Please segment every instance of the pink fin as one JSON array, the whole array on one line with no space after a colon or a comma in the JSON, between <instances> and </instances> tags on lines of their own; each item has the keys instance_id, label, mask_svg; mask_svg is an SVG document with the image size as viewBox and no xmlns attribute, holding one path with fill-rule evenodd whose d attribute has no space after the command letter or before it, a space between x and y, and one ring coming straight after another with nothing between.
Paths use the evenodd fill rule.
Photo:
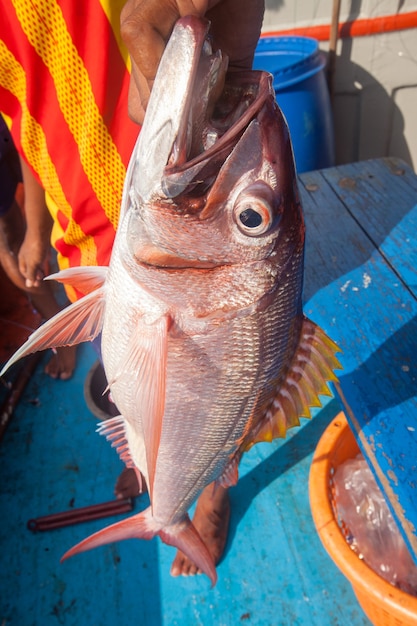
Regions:
<instances>
[{"instance_id":1,"label":"pink fin","mask_svg":"<svg viewBox=\"0 0 417 626\"><path fill-rule=\"evenodd\" d=\"M187 516L184 520L164 529L159 526L152 517L150 506L145 511L107 527L80 542L64 554L61 561L82 552L110 543L117 541L136 538L141 539L150 539L157 535L167 544L175 547L183 552L190 559L209 577L213 585L217 582L217 576L213 560L199 534Z\"/></svg>"},{"instance_id":2,"label":"pink fin","mask_svg":"<svg viewBox=\"0 0 417 626\"><path fill-rule=\"evenodd\" d=\"M87 294L103 286L108 273L108 267L98 266L86 266L80 267L68 268L45 277L45 280L54 280L61 283L71 285L82 293Z\"/></svg>"},{"instance_id":3,"label":"pink fin","mask_svg":"<svg viewBox=\"0 0 417 626\"><path fill-rule=\"evenodd\" d=\"M209 577L213 586L217 583L217 575L214 561L200 535L193 524L187 516L183 522L179 523L174 526L167 529L161 530L159 534L164 543L175 547L183 552L197 567L201 571Z\"/></svg>"},{"instance_id":4,"label":"pink fin","mask_svg":"<svg viewBox=\"0 0 417 626\"><path fill-rule=\"evenodd\" d=\"M106 438L116 450L121 460L125 463L126 467L134 470L139 486L139 493L142 493L147 487L144 477L133 460L126 435L126 425L125 420L122 415L120 415L104 421L98 426L97 431L99 434L105 436ZM146 460L145 457L142 461L142 465L146 466Z\"/></svg>"},{"instance_id":5,"label":"pink fin","mask_svg":"<svg viewBox=\"0 0 417 626\"><path fill-rule=\"evenodd\" d=\"M218 478L216 482L216 486L220 486L226 488L234 486L237 484L239 477L238 469L241 456L239 453L236 453L225 468L222 475Z\"/></svg>"},{"instance_id":6,"label":"pink fin","mask_svg":"<svg viewBox=\"0 0 417 626\"><path fill-rule=\"evenodd\" d=\"M338 380L333 371L342 367L335 355L340 349L324 332L321 328L305 317L301 329L300 341L289 368L285 379L280 386L264 418L259 425L255 433L246 446L247 451L253 444L262 441L271 441L277 437L285 437L287 430L292 427L299 426L299 417L311 417L310 407L321 406L319 395L332 395L326 383Z\"/></svg>"},{"instance_id":7,"label":"pink fin","mask_svg":"<svg viewBox=\"0 0 417 626\"><path fill-rule=\"evenodd\" d=\"M149 482L149 491L152 500L152 490L158 452L162 429L162 425L165 406L166 366L167 356L167 337L170 318L163 316L151 324L141 324L137 326L135 336L131 338L130 348L119 368L119 373L112 382L117 382L117 379L123 371L136 373L136 401L141 413L146 453L146 460Z\"/></svg>"},{"instance_id":8,"label":"pink fin","mask_svg":"<svg viewBox=\"0 0 417 626\"><path fill-rule=\"evenodd\" d=\"M121 460L125 463L126 467L136 469L136 467L131 457L131 456L125 431L125 419L120 415L104 421L98 426L97 431L100 435L104 435L106 438L116 450Z\"/></svg>"},{"instance_id":9,"label":"pink fin","mask_svg":"<svg viewBox=\"0 0 417 626\"><path fill-rule=\"evenodd\" d=\"M91 341L98 335L102 328L104 305L104 289L98 289L64 309L37 329L9 360L0 373L2 377L7 369L21 358L36 351L68 345L74 345L86 341Z\"/></svg>"}]
</instances>

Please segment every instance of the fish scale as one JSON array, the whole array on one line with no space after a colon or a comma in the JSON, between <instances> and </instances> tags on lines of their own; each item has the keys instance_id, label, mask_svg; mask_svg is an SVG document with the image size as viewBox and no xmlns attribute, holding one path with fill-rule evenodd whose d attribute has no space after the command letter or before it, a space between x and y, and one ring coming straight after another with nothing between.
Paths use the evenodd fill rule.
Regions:
<instances>
[{"instance_id":1,"label":"fish scale","mask_svg":"<svg viewBox=\"0 0 417 626\"><path fill-rule=\"evenodd\" d=\"M170 510L170 493L176 508L176 502L184 497L184 505L187 510L200 489L223 471L237 449L236 442L240 441L259 393L263 391L258 400L260 406L270 399L274 391L273 385L268 389L265 384L270 380L277 380L280 374L279 365L286 362L281 355L287 351L292 336L285 327L281 329L281 336L277 334L276 320L270 311L242 320L232 320L217 333L214 329L205 335L200 349L205 358L200 368L195 359L190 358L183 346L183 360L175 363L175 368L171 375L174 381L173 388L167 388L167 402L156 477L164 476L166 481L160 480L159 485L163 494L162 504L165 510ZM207 479L189 493L189 483L194 484L193 474L189 474L190 481L183 474L183 467L195 466L195 458L198 462L196 473L207 471L207 459L216 458L217 464ZM197 415L202 428L197 435L187 419L181 418L179 433L173 428L178 422L178 412L182 410L194 420ZM187 382L195 401L188 403L187 384L181 384L179 398L175 393L179 378L178 370L182 373L182 382ZM189 431L194 433L192 453L188 459L186 439ZM177 464L178 449L182 450L182 465ZM195 394L195 377L201 386ZM227 372L222 371L221 363L227 363ZM231 431L225 433L225 420ZM210 382L213 377L216 383L215 388ZM166 376L170 377L170 362ZM154 502L158 498L154 491ZM173 517L166 512L167 519ZM193 373L194 368L198 370L197 374ZM199 447L203 446L204 455Z\"/></svg>"}]
</instances>

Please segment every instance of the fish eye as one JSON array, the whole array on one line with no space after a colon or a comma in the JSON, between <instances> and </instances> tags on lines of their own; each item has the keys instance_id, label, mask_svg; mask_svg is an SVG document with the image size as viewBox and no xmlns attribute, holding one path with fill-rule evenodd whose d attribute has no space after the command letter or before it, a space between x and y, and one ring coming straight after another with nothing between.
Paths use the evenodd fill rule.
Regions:
<instances>
[{"instance_id":1,"label":"fish eye","mask_svg":"<svg viewBox=\"0 0 417 626\"><path fill-rule=\"evenodd\" d=\"M262 223L263 218L261 214L252 207L248 207L241 212L238 217L241 223L245 228L252 229L259 227Z\"/></svg>"},{"instance_id":2,"label":"fish eye","mask_svg":"<svg viewBox=\"0 0 417 626\"><path fill-rule=\"evenodd\" d=\"M244 234L250 236L258 236L267 232L272 225L274 220L272 207L274 202L273 193L272 189L262 181L258 181L240 193L234 205L234 219L240 231Z\"/></svg>"}]
</instances>

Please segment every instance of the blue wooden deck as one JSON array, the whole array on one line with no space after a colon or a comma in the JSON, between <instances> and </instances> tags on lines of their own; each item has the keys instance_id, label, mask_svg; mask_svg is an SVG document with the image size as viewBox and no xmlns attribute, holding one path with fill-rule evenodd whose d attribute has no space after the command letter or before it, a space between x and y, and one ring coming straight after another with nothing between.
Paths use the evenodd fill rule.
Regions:
<instances>
[{"instance_id":1,"label":"blue wooden deck","mask_svg":"<svg viewBox=\"0 0 417 626\"><path fill-rule=\"evenodd\" d=\"M393 159L363 162L302 176L305 191L312 188L307 203L310 228L310 253L317 254L317 242L325 221L331 224L325 230L330 242L324 245L317 263L307 261L307 298L310 286L314 284L315 292L304 310L326 329L343 350L342 362L344 369L340 376L340 393L346 415L360 446L389 502L392 511L417 564L417 262L417 176L401 161ZM325 279L324 289L317 290L320 273Z\"/></svg>"},{"instance_id":2,"label":"blue wooden deck","mask_svg":"<svg viewBox=\"0 0 417 626\"><path fill-rule=\"evenodd\" d=\"M77 541L118 518L90 522L36 535L25 528L30 518L112 499L114 482L123 465L105 440L95 434L96 420L87 408L83 395L84 380L96 357L90 345L80 346L76 374L70 382L52 381L37 366L0 445L0 506L2 523L0 527L0 625L5 626L83 626L236 625L369 626L349 584L326 554L314 529L308 498L308 477L313 451L324 429L340 409L339 399L327 399L325 406L282 441L255 446L242 460L240 483L231 491L232 505L231 529L226 553L218 569L219 580L214 590L206 577L172 579L168 571L175 551L156 540L149 542L133 540L103 547L60 564L60 556ZM417 178L405 165L394 160L361 163L302 175L300 179L308 230L306 263L305 312L343 346L341 386L350 402L357 398L350 388L361 388L365 374L379 392L368 399L370 417L399 408L408 418L416 420L415 393L416 334L415 263L407 260L404 250L412 250L416 231ZM395 388L386 381L393 362L396 366ZM136 499L135 510L146 507L146 497ZM355 211L362 202L362 212Z\"/></svg>"}]
</instances>

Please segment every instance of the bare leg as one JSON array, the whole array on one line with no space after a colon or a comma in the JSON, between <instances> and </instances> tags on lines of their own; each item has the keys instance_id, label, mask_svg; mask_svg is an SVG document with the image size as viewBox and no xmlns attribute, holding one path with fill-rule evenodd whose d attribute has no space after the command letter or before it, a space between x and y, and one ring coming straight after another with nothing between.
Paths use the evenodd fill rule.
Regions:
<instances>
[{"instance_id":1,"label":"bare leg","mask_svg":"<svg viewBox=\"0 0 417 626\"><path fill-rule=\"evenodd\" d=\"M71 378L75 369L76 359L76 346L64 346L66 347L57 348L55 352L51 357L47 364L45 365L44 372L52 378L55 379L67 380Z\"/></svg>"},{"instance_id":2,"label":"bare leg","mask_svg":"<svg viewBox=\"0 0 417 626\"><path fill-rule=\"evenodd\" d=\"M213 482L205 488L198 501L193 519L193 523L207 547L216 565L220 561L226 544L230 515L230 503L228 489L221 487L214 488ZM171 576L182 576L194 575L201 572L196 565L191 561L180 551L178 551L171 568Z\"/></svg>"},{"instance_id":3,"label":"bare leg","mask_svg":"<svg viewBox=\"0 0 417 626\"><path fill-rule=\"evenodd\" d=\"M145 492L147 489L145 481L139 474L140 478L138 481L138 474L133 468L125 468L119 476L116 483L114 491L117 499L129 498L130 497L135 497Z\"/></svg>"}]
</instances>

